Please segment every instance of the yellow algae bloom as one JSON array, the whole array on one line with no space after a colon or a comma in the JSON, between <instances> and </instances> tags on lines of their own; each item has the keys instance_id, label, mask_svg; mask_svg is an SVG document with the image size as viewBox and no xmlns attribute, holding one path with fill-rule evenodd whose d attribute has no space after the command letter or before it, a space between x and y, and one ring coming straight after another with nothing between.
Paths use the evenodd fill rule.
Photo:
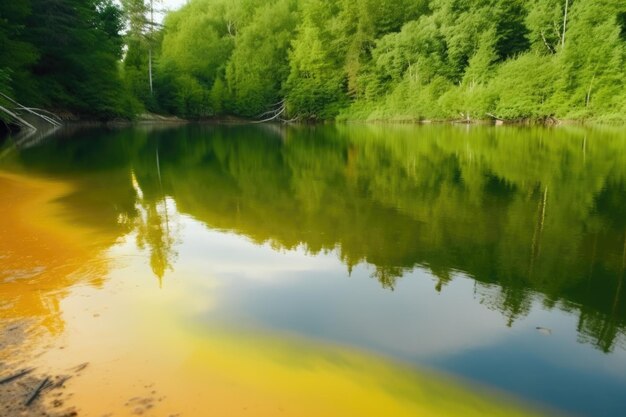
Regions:
<instances>
[{"instance_id":1,"label":"yellow algae bloom","mask_svg":"<svg viewBox=\"0 0 626 417\"><path fill-rule=\"evenodd\" d=\"M282 416L316 417L321 416L397 417L410 416L539 416L539 412L524 409L515 401L485 390L470 390L456 379L381 358L375 355L286 336L253 332L200 328L183 325L160 315L147 340L138 341L137 350L129 352L123 361L105 360L106 366L96 366L79 379L70 382L69 388L74 392L75 405L87 415L110 412L117 416L131 416L137 413L158 416L254 416L259 417ZM100 388L106 380L106 390Z\"/></svg>"}]
</instances>

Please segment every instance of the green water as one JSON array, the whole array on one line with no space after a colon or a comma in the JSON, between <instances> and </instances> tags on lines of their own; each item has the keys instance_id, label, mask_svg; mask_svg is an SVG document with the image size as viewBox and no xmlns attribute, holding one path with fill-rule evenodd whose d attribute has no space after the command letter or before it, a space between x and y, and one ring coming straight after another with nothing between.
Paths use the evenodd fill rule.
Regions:
<instances>
[{"instance_id":1,"label":"green water","mask_svg":"<svg viewBox=\"0 0 626 417\"><path fill-rule=\"evenodd\" d=\"M144 254L155 284L167 291L168 281L180 271L207 268L227 283L218 296L225 301L209 313L193 317L199 325L215 323L284 332L324 342L352 346L408 363L441 370L512 394L528 402L575 415L614 416L626 414L626 184L626 133L621 129L437 126L228 126L192 125L181 127L139 127L130 129L62 131L34 146L5 142L0 167L6 171L72 182L76 189L61 200L67 221L121 238L133 235L135 252ZM269 279L243 279L256 273Z\"/></svg>"}]
</instances>

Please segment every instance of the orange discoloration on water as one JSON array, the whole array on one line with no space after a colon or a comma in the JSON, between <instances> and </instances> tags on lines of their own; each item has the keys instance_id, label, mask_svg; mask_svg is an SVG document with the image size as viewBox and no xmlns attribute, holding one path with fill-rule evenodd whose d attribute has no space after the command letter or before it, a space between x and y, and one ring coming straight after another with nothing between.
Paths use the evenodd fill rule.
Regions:
<instances>
[{"instance_id":1,"label":"orange discoloration on water","mask_svg":"<svg viewBox=\"0 0 626 417\"><path fill-rule=\"evenodd\" d=\"M213 301L173 280L167 292L157 288L140 260L127 260L129 267L110 270L106 265L116 263L115 254L105 253L114 243L110 236L97 237L95 232L68 222L60 199L74 189L69 184L0 173L0 188L4 197L0 202L0 248L2 267L0 271L0 295L12 301L0 313L0 319L19 320L34 319L51 337L26 339L20 354L41 372L51 375L66 374L83 362L90 365L66 383L69 396L65 406L75 407L79 416L253 416L257 417L284 416L312 417L351 416L524 416L533 414L509 404L467 390L456 381L414 369L367 353L270 332L252 332L191 324L175 298L186 306L195 305L208 309ZM75 285L85 281L92 285Z\"/></svg>"},{"instance_id":2,"label":"orange discoloration on water","mask_svg":"<svg viewBox=\"0 0 626 417\"><path fill-rule=\"evenodd\" d=\"M3 298L12 300L8 307L1 311L1 318L35 318L51 332L61 331L63 324L59 317L59 302L69 286L74 283L74 273L94 258L94 249L89 243L89 231L63 221L62 208L56 201L73 190L70 184L10 174L0 173L0 188L2 195L0 202L0 259L2 265L0 272L0 292Z\"/></svg>"}]
</instances>

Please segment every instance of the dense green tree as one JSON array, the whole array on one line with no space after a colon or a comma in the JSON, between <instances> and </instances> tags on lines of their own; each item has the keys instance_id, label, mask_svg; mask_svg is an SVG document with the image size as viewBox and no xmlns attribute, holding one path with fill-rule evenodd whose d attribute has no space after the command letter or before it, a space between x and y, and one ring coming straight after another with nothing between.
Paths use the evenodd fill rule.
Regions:
<instances>
[{"instance_id":1,"label":"dense green tree","mask_svg":"<svg viewBox=\"0 0 626 417\"><path fill-rule=\"evenodd\" d=\"M232 100L232 108L239 114L246 116L255 116L264 112L275 103L281 101L282 80L286 79L289 72L288 51L297 20L296 8L298 3L294 0L279 0L275 3L269 3L257 9L254 14L250 23L242 28L236 35L234 49L226 70L226 79ZM213 100L215 107L219 106L219 101L223 100L222 81L217 79L214 85L216 92Z\"/></svg>"},{"instance_id":2,"label":"dense green tree","mask_svg":"<svg viewBox=\"0 0 626 417\"><path fill-rule=\"evenodd\" d=\"M586 116L590 115L623 111L626 107L624 87L626 83L626 43L620 34L624 28L620 27L619 14L626 9L623 3L610 0L596 0L594 1L578 1L571 5L568 27L560 63L562 68L560 88L562 96L566 96L567 100L554 105L560 107L559 112L565 114L578 111Z\"/></svg>"},{"instance_id":3,"label":"dense green tree","mask_svg":"<svg viewBox=\"0 0 626 417\"><path fill-rule=\"evenodd\" d=\"M70 111L95 117L108 118L120 115L131 115L133 110L120 76L118 63L122 56L122 37L123 17L120 8L110 0L32 0L25 2L3 2L0 8L0 44L0 87L3 91L28 104Z\"/></svg>"},{"instance_id":4,"label":"dense green tree","mask_svg":"<svg viewBox=\"0 0 626 417\"><path fill-rule=\"evenodd\" d=\"M0 8L0 91L10 95L14 94L16 86L19 91L29 91L30 94L34 94L34 90L30 84L28 67L37 60L37 52L34 46L25 40L25 32L27 29L25 26L26 18L31 14L31 8L30 1L26 0L18 2L5 2Z\"/></svg>"},{"instance_id":5,"label":"dense green tree","mask_svg":"<svg viewBox=\"0 0 626 417\"><path fill-rule=\"evenodd\" d=\"M127 29L125 37L125 41L127 48L124 60L124 78L128 88L133 96L137 98L144 106L154 109L155 105L153 97L154 93L152 71L152 65L156 55L154 29L150 14L150 3L143 0L123 0L122 4L127 23Z\"/></svg>"},{"instance_id":6,"label":"dense green tree","mask_svg":"<svg viewBox=\"0 0 626 417\"><path fill-rule=\"evenodd\" d=\"M126 45L123 68L126 86L134 98L147 110L154 112L176 112L176 107L172 103L172 87L166 74L159 73L159 62L161 53L163 36L163 26L158 20L158 16L165 11L159 8L163 5L163 0L121 0L127 24L124 40Z\"/></svg>"},{"instance_id":7,"label":"dense green tree","mask_svg":"<svg viewBox=\"0 0 626 417\"><path fill-rule=\"evenodd\" d=\"M87 2L75 0L32 0L33 10L47 11L40 13L34 13L27 19L28 31L28 39L39 49L40 56L32 70L40 86L51 92L46 99L47 105L54 106L58 103L66 103L70 106L79 110L107 116L114 115L120 105L119 101L121 84L117 75L117 59L119 52L114 49L120 44L102 29L100 11L95 2ZM110 13L104 14L109 19Z\"/></svg>"},{"instance_id":8,"label":"dense green tree","mask_svg":"<svg viewBox=\"0 0 626 417\"><path fill-rule=\"evenodd\" d=\"M373 50L377 39L388 33L400 30L403 24L427 12L427 4L421 1L394 0L380 1L365 0L351 1L326 1L314 0L305 3L302 8L302 22L298 28L298 34L293 42L291 58L291 70L286 85L288 103L290 112L301 116L317 118L331 118L352 99L363 97L368 89L368 70L371 66Z\"/></svg>"},{"instance_id":9,"label":"dense green tree","mask_svg":"<svg viewBox=\"0 0 626 417\"><path fill-rule=\"evenodd\" d=\"M337 38L339 2L333 0L324 2L313 0L303 6L303 17L296 36L293 42L290 57L290 72L285 84L290 112L308 118L321 119L333 117L342 105L346 104L345 84L346 80L343 73L340 49L336 42Z\"/></svg>"},{"instance_id":10,"label":"dense green tree","mask_svg":"<svg viewBox=\"0 0 626 417\"><path fill-rule=\"evenodd\" d=\"M162 44L161 58L159 63L160 69L169 80L170 85L174 88L175 106L177 112L187 117L210 116L215 114L210 93L214 82L225 73L226 65L234 46L234 25L228 14L229 3L219 0L206 0L192 2L180 11L168 15L165 21L166 28Z\"/></svg>"},{"instance_id":11,"label":"dense green tree","mask_svg":"<svg viewBox=\"0 0 626 417\"><path fill-rule=\"evenodd\" d=\"M529 41L534 49L543 53L550 54L556 53L561 47L563 32L563 23L564 17L563 12L564 0L531 0L529 3L528 12L526 19L526 25L528 29L528 35Z\"/></svg>"},{"instance_id":12,"label":"dense green tree","mask_svg":"<svg viewBox=\"0 0 626 417\"><path fill-rule=\"evenodd\" d=\"M265 116L304 120L353 119L413 120L428 119L567 119L624 120L626 109L626 7L618 0L189 0L180 10L168 13L162 26L154 23L150 11L157 0L123 0L123 14L112 0L30 0L17 4L4 2L0 10L0 88L31 103L104 115L136 113L145 109L196 118L230 114L247 117ZM123 42L125 46L121 80L119 70ZM125 38L119 37L125 19Z\"/></svg>"}]
</instances>

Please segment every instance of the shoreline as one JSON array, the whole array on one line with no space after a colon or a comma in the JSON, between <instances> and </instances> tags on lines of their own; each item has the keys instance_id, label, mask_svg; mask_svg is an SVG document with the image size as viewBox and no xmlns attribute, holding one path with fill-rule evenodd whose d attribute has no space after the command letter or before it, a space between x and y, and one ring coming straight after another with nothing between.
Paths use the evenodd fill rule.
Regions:
<instances>
[{"instance_id":1,"label":"shoreline","mask_svg":"<svg viewBox=\"0 0 626 417\"><path fill-rule=\"evenodd\" d=\"M257 120L233 115L224 115L212 117L193 119L187 119L172 115L166 115L146 113L133 120L114 119L102 121L77 121L70 124L75 125L121 125L164 124L212 123L219 124L275 124L298 125L335 124L390 124L415 125L438 124L461 125L526 126L544 126L548 127L565 125L570 126L626 126L626 120L570 119L558 119L553 117L537 118L528 118L511 120L495 118L457 119L450 118L432 119L398 116L387 118L374 118L370 119L354 118L344 118L305 120L287 123L276 120L262 123Z\"/></svg>"},{"instance_id":2,"label":"shoreline","mask_svg":"<svg viewBox=\"0 0 626 417\"><path fill-rule=\"evenodd\" d=\"M459 125L488 126L547 127L573 126L584 127L626 127L626 120L617 120L611 121L587 119L524 119L520 120L480 119L463 120L459 119L420 119L407 117L366 119L352 118L345 118L322 120L312 120L286 123L278 121L271 121L262 123L256 120L229 115L209 118L191 119L186 119L171 115L149 114L143 114L134 119L125 119L115 118L106 120L84 119L74 115L70 118L64 118L64 124L59 128L87 128L94 127L115 128L122 127L159 125L168 126L195 124L235 125L258 124L279 124L295 126L312 125L325 125L329 124L348 125L352 124L365 125L413 125L417 126L426 125ZM14 125L5 126L0 132L0 144L12 136L25 133L25 131Z\"/></svg>"}]
</instances>

